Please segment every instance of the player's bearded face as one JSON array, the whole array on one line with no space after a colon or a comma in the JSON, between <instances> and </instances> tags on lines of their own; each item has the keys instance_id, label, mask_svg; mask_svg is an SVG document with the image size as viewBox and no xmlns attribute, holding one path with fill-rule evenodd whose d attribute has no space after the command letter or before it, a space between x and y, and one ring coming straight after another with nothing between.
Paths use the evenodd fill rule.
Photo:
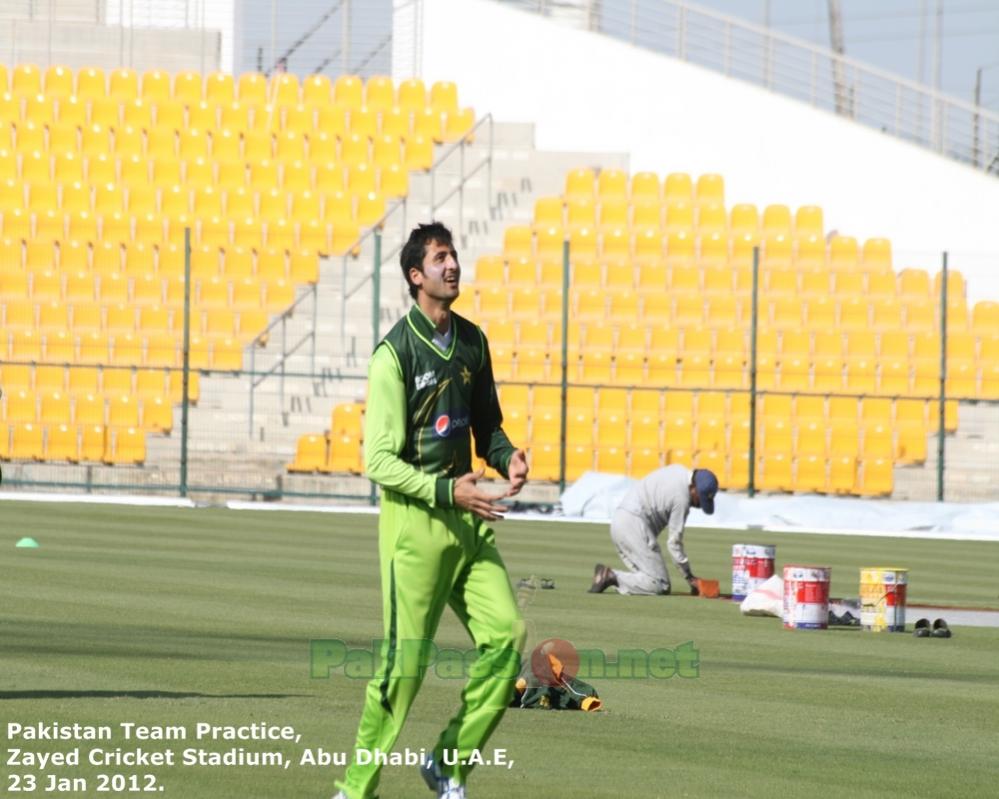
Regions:
<instances>
[{"instance_id":1,"label":"player's bearded face","mask_svg":"<svg viewBox=\"0 0 999 799\"><path fill-rule=\"evenodd\" d=\"M456 250L452 246L433 241L427 245L421 273L415 278L422 290L427 296L437 300L452 301L458 297L460 290L460 266L458 262Z\"/></svg>"}]
</instances>

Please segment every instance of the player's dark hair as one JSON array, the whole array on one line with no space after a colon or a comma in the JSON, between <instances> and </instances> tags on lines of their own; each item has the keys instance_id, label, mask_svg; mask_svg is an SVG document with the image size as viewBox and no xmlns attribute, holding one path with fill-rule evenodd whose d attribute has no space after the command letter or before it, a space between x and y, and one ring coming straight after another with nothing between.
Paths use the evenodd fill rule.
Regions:
<instances>
[{"instance_id":1,"label":"player's dark hair","mask_svg":"<svg viewBox=\"0 0 999 799\"><path fill-rule=\"evenodd\" d=\"M453 237L451 231L440 222L433 221L428 224L420 224L412 230L408 240L402 249L400 255L400 261L403 274L408 285L411 297L415 300L418 292L418 287L410 280L409 271L414 268L421 271L428 244L433 241L453 249Z\"/></svg>"}]
</instances>

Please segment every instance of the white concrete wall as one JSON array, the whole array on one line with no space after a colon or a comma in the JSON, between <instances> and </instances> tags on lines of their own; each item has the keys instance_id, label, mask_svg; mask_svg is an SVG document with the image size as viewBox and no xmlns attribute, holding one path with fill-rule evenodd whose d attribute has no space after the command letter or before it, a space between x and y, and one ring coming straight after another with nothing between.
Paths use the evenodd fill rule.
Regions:
<instances>
[{"instance_id":1,"label":"white concrete wall","mask_svg":"<svg viewBox=\"0 0 999 799\"><path fill-rule=\"evenodd\" d=\"M968 275L971 299L999 298L999 180L894 138L764 90L588 31L575 29L487 0L423 0L421 75L429 83L440 78L458 81L460 101L504 121L535 122L538 148L565 151L618 151L630 153L632 171L719 173L725 177L728 204L739 202L822 205L827 228L860 238L885 235L893 241L897 269L911 264L936 269L942 249L952 252L950 265Z\"/></svg>"},{"instance_id":2,"label":"white concrete wall","mask_svg":"<svg viewBox=\"0 0 999 799\"><path fill-rule=\"evenodd\" d=\"M221 32L221 51L217 67L215 50L209 46L215 42L211 37L205 37L207 71L213 71L217 68L226 71L232 71L233 59L234 0L106 0L105 24L141 28L183 28L190 29L191 38L199 42L201 30Z\"/></svg>"}]
</instances>

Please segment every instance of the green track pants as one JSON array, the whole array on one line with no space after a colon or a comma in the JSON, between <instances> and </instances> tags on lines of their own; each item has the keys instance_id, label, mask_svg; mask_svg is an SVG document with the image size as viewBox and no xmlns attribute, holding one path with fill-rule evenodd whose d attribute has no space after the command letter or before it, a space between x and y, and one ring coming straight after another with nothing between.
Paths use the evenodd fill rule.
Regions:
<instances>
[{"instance_id":1,"label":"green track pants","mask_svg":"<svg viewBox=\"0 0 999 799\"><path fill-rule=\"evenodd\" d=\"M379 539L385 632L379 671L368 684L355 750L391 752L423 679L429 642L434 639L445 605L450 605L470 635L478 652L462 694L462 705L441 734L433 751L439 763L443 749L456 750L459 763L484 745L502 717L512 697L525 633L506 569L496 546L494 532L484 521L460 509L433 508L390 491L382 492ZM352 799L368 799L375 795L381 769L376 763L360 764L355 761L348 768L343 782L336 783ZM471 767L458 765L449 769L442 765L442 771L464 782Z\"/></svg>"}]
</instances>

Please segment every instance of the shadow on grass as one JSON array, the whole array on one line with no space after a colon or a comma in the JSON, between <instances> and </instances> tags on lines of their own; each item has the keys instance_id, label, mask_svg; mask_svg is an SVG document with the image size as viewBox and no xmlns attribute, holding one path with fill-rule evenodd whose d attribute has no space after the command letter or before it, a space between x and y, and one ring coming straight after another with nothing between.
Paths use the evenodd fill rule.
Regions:
<instances>
[{"instance_id":1,"label":"shadow on grass","mask_svg":"<svg viewBox=\"0 0 999 799\"><path fill-rule=\"evenodd\" d=\"M264 694L256 693L210 694L194 692L174 692L150 690L141 691L107 690L25 690L23 691L0 691L0 701L26 699L67 699L116 698L161 699L215 698L226 699L232 698L249 699L271 699L308 698L308 695L294 694Z\"/></svg>"}]
</instances>

